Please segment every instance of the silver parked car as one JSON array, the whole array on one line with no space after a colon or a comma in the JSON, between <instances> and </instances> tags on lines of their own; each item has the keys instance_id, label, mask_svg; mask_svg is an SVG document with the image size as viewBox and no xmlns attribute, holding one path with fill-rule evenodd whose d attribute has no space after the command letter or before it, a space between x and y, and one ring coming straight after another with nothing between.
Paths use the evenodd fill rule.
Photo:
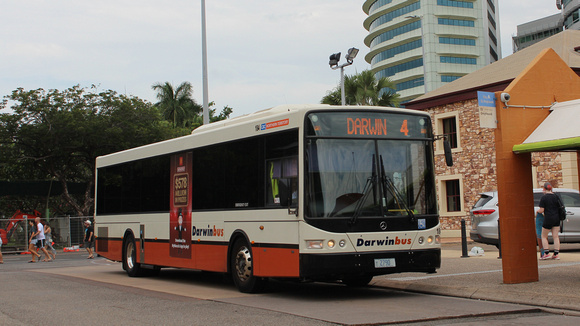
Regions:
<instances>
[{"instance_id":1,"label":"silver parked car","mask_svg":"<svg viewBox=\"0 0 580 326\"><path fill-rule=\"evenodd\" d=\"M470 211L470 215L472 223L470 237L473 241L486 244L498 245L498 220L499 216L498 197L497 191L481 193L479 199ZM554 192L561 198L567 211L567 217L563 225L563 229L559 236L562 243L580 243L580 195L579 191L572 189L554 188ZM542 188L537 188L533 190L534 202L534 212L539 209L539 201L543 194Z\"/></svg>"}]
</instances>

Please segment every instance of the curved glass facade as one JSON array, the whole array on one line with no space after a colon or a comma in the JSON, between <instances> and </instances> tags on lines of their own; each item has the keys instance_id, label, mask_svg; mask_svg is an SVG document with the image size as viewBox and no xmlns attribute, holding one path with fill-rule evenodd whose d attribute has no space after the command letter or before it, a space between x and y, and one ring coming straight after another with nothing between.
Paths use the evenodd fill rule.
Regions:
<instances>
[{"instance_id":1,"label":"curved glass facade","mask_svg":"<svg viewBox=\"0 0 580 326\"><path fill-rule=\"evenodd\" d=\"M369 12L372 14L375 10L387 4L389 4L393 1L391 0L378 0L370 6Z\"/></svg>"},{"instance_id":2,"label":"curved glass facade","mask_svg":"<svg viewBox=\"0 0 580 326\"><path fill-rule=\"evenodd\" d=\"M413 30L420 29L421 25L420 21L416 21L409 24L404 25L399 27L385 32L379 35L372 40L371 44L371 48L379 44L394 38L394 37L402 34L407 33Z\"/></svg>"},{"instance_id":3,"label":"curved glass facade","mask_svg":"<svg viewBox=\"0 0 580 326\"><path fill-rule=\"evenodd\" d=\"M387 13L379 17L371 23L370 29L373 30L377 27L381 25L391 21L395 18L405 15L416 10L420 9L420 2L416 2L409 5L395 10Z\"/></svg>"},{"instance_id":4,"label":"curved glass facade","mask_svg":"<svg viewBox=\"0 0 580 326\"><path fill-rule=\"evenodd\" d=\"M372 58L371 63L372 65L377 63L393 57L398 54L402 53L418 48L422 47L422 40L421 39L403 44L389 49L379 53Z\"/></svg>"},{"instance_id":5,"label":"curved glass facade","mask_svg":"<svg viewBox=\"0 0 580 326\"><path fill-rule=\"evenodd\" d=\"M371 49L366 58L377 78L387 77L392 81L403 103L455 80L498 59L497 53L501 53L501 46L496 42L499 18L496 8L499 0L402 0L398 1L384 0L366 0L362 6L369 16L364 23L370 34L364 41Z\"/></svg>"},{"instance_id":6,"label":"curved glass facade","mask_svg":"<svg viewBox=\"0 0 580 326\"><path fill-rule=\"evenodd\" d=\"M392 76L396 74L397 73L415 68L420 67L423 65L423 58L420 58L396 65L383 69L376 73L377 78L387 77L387 78Z\"/></svg>"},{"instance_id":7,"label":"curved glass facade","mask_svg":"<svg viewBox=\"0 0 580 326\"><path fill-rule=\"evenodd\" d=\"M422 77L399 83L396 86L396 91L400 91L416 87L423 86L424 84L424 78Z\"/></svg>"}]
</instances>

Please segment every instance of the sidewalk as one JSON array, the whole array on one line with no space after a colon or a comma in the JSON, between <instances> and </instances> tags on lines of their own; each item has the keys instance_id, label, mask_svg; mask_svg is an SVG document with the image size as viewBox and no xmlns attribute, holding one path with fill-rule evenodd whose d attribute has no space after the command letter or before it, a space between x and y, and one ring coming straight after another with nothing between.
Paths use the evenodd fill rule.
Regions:
<instances>
[{"instance_id":1,"label":"sidewalk","mask_svg":"<svg viewBox=\"0 0 580 326\"><path fill-rule=\"evenodd\" d=\"M444 237L442 241L442 262L441 267L436 274L409 273L380 276L373 279L372 285L416 292L494 301L532 305L549 308L572 310L580 312L580 244L562 244L561 249L560 260L538 261L539 281L530 283L508 284L503 284L502 259L498 259L499 251L495 246L483 245L468 240L467 244L468 252L475 246L483 248L485 252L483 256L478 256L462 258L461 237Z\"/></svg>"}]
</instances>

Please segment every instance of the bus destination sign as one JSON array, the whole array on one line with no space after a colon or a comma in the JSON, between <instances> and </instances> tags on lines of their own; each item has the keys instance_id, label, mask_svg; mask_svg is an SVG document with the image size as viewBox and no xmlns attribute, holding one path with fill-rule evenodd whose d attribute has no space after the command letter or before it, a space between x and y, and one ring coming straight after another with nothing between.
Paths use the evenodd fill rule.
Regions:
<instances>
[{"instance_id":1,"label":"bus destination sign","mask_svg":"<svg viewBox=\"0 0 580 326\"><path fill-rule=\"evenodd\" d=\"M430 133L431 123L429 117L419 115L383 112L318 112L309 114L306 120L307 128L307 134L311 136L334 137L370 137L393 138L427 138Z\"/></svg>"}]
</instances>

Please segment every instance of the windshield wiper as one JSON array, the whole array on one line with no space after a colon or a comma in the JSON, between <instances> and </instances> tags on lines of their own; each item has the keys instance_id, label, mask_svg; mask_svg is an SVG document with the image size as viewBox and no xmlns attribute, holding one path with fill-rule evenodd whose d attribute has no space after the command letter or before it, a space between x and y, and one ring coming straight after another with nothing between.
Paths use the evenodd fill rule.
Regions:
<instances>
[{"instance_id":1,"label":"windshield wiper","mask_svg":"<svg viewBox=\"0 0 580 326\"><path fill-rule=\"evenodd\" d=\"M386 175L384 167L382 155L380 155L381 181L382 186L383 190L383 205L387 210L386 203L386 198L385 200L387 190L391 192L399 208L403 208L407 213L413 223L415 221L415 217L412 211L405 202L404 198L391 179Z\"/></svg>"},{"instance_id":2,"label":"windshield wiper","mask_svg":"<svg viewBox=\"0 0 580 326\"><path fill-rule=\"evenodd\" d=\"M378 179L376 168L375 155L372 155L372 174L367 180L364 188L363 189L363 196L358 200L354 209L354 213L349 222L351 225L355 224L362 212L365 203L372 189L374 193ZM375 198L375 196L372 197Z\"/></svg>"}]
</instances>

